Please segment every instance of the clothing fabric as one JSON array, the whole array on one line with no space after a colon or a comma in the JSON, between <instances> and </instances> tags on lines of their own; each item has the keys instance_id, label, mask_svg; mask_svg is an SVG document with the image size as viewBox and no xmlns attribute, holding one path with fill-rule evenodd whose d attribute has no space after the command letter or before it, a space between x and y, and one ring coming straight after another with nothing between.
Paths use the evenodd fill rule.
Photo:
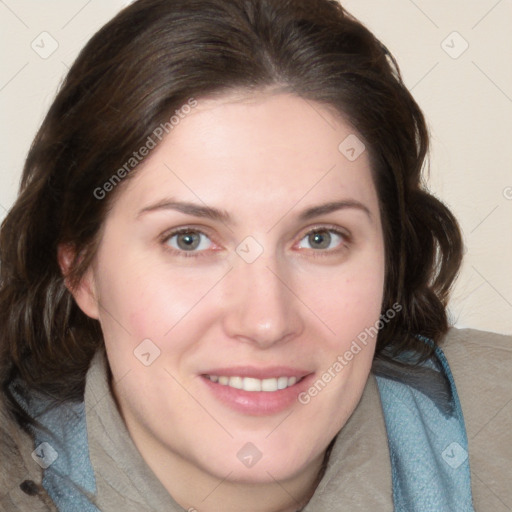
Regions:
<instances>
[{"instance_id":1,"label":"clothing fabric","mask_svg":"<svg viewBox=\"0 0 512 512\"><path fill-rule=\"evenodd\" d=\"M455 383L445 355L440 348L436 348L435 357L424 365L444 375L449 383L450 400L447 407L440 407L423 393L409 385L386 378L377 378L387 431L392 473L394 507L396 512L419 512L426 510L473 512L467 437L463 415Z\"/></svg>"},{"instance_id":2,"label":"clothing fabric","mask_svg":"<svg viewBox=\"0 0 512 512\"><path fill-rule=\"evenodd\" d=\"M512 415L512 338L478 331L451 329L432 366L447 373L452 390L453 414L447 416L419 391L398 382L370 375L358 406L337 437L324 476L304 512L362 511L367 510L416 512L473 511L481 512L512 510L512 496L506 475L512 473L512 437L510 430ZM108 385L106 357L98 351L88 372L84 403L66 411L66 428L60 431L61 444L39 434L34 442L7 417L3 408L0 412L2 439L0 454L16 471L1 470L0 483L5 492L0 499L0 510L13 511L24 510L57 510L51 498L60 503L64 512L88 511L82 501L77 509L76 487L65 484L73 481L93 494L96 501L94 511L182 511L145 463L127 432ZM30 456L35 447L43 462L48 455L47 442L60 456L44 471ZM54 417L45 417L52 432ZM42 407L35 399L31 407ZM469 468L473 494L471 499Z\"/></svg>"}]
</instances>

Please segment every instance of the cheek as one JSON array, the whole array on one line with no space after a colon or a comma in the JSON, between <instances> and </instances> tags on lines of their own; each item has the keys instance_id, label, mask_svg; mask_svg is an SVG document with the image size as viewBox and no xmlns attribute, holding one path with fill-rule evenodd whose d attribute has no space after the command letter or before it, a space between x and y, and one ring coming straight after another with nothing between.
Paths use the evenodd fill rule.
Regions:
<instances>
[{"instance_id":1,"label":"cheek","mask_svg":"<svg viewBox=\"0 0 512 512\"><path fill-rule=\"evenodd\" d=\"M171 345L176 356L189 345L188 337L172 335L186 325L189 331L193 331L193 338L197 339L209 323L212 316L216 314L215 303L205 300L209 304L208 319L204 313L203 300L223 275L223 269L188 272L144 259L140 261L126 261L117 265L107 265L99 268L97 280L100 284L99 293L101 308L100 321L107 346L124 348L121 352L126 352L126 357L133 356L133 351L143 340L150 339L163 351ZM201 318L196 314L200 309L202 313Z\"/></svg>"},{"instance_id":2,"label":"cheek","mask_svg":"<svg viewBox=\"0 0 512 512\"><path fill-rule=\"evenodd\" d=\"M384 280L384 265L378 257L364 264L351 265L332 273L316 276L314 284L308 283L303 283L302 290L302 296L307 298L308 304L330 334L326 337L330 342L330 348L340 350L359 336L362 332L378 323L382 304Z\"/></svg>"},{"instance_id":3,"label":"cheek","mask_svg":"<svg viewBox=\"0 0 512 512\"><path fill-rule=\"evenodd\" d=\"M202 323L201 318L206 318L203 306L203 302L208 304L208 317L216 314L216 303L211 301L212 290L226 272L222 268L202 269L193 269L189 271L167 265L143 273L133 278L131 285L131 291L133 295L128 311L130 323L137 332L151 333L155 336L161 338L167 337L176 327L186 323L189 327L200 328ZM202 311L201 317L196 313Z\"/></svg>"}]
</instances>

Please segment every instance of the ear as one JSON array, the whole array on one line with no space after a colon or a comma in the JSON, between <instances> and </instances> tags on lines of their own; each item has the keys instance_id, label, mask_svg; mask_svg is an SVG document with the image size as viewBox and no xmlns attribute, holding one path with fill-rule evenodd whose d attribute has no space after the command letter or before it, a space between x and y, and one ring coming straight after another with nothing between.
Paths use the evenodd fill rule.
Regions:
<instances>
[{"instance_id":1,"label":"ear","mask_svg":"<svg viewBox=\"0 0 512 512\"><path fill-rule=\"evenodd\" d=\"M94 319L99 319L99 311L96 288L93 271L91 267L85 272L77 286L72 286L67 276L69 275L72 263L74 262L76 256L74 247L70 244L60 244L58 247L58 262L62 273L65 279L65 285L74 298L80 309L88 316Z\"/></svg>"}]
</instances>

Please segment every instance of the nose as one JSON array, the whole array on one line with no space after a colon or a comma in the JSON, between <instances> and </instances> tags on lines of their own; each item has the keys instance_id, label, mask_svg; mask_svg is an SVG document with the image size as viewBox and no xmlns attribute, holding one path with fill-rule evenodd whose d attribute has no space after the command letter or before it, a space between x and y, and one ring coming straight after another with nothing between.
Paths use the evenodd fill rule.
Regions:
<instances>
[{"instance_id":1,"label":"nose","mask_svg":"<svg viewBox=\"0 0 512 512\"><path fill-rule=\"evenodd\" d=\"M300 302L293 292L290 273L278 267L266 258L261 257L253 263L247 263L241 260L236 263L225 283L225 301L224 328L227 335L240 341L251 343L262 349L270 348L276 344L286 342L300 335L304 328L300 308Z\"/></svg>"}]
</instances>

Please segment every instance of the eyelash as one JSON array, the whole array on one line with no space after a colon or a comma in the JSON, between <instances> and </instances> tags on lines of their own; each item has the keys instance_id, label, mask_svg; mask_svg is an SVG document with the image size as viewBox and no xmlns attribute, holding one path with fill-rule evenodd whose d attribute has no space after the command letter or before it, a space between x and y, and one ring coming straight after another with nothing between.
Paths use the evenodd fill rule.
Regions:
<instances>
[{"instance_id":1,"label":"eyelash","mask_svg":"<svg viewBox=\"0 0 512 512\"><path fill-rule=\"evenodd\" d=\"M206 233L200 229L192 227L182 227L184 228L179 228L166 233L161 237L161 242L164 246L165 250L171 252L171 254L176 255L187 257L202 257L206 256L206 251L190 251L178 250L173 248L168 245L170 239L177 235L191 233L199 234L205 236L211 240L211 237Z\"/></svg>"},{"instance_id":2,"label":"eyelash","mask_svg":"<svg viewBox=\"0 0 512 512\"><path fill-rule=\"evenodd\" d=\"M306 237L314 233L325 231L337 235L342 239L338 248L332 249L319 250L311 249L310 250L313 257L327 257L341 252L347 249L352 242L351 234L337 227L325 225L319 225L308 229L302 233L299 239L299 243ZM185 227L172 230L162 235L161 242L165 249L175 255L186 257L206 257L208 250L194 251L177 250L169 246L168 241L175 236L182 234L193 233L205 236L210 239L213 244L215 243L208 234L199 228L189 227Z\"/></svg>"}]
</instances>

